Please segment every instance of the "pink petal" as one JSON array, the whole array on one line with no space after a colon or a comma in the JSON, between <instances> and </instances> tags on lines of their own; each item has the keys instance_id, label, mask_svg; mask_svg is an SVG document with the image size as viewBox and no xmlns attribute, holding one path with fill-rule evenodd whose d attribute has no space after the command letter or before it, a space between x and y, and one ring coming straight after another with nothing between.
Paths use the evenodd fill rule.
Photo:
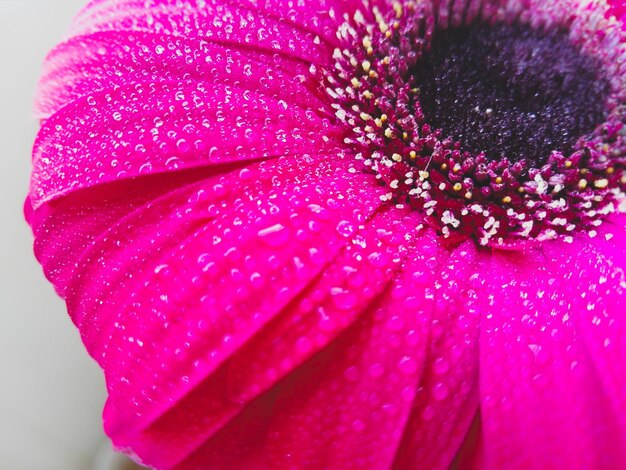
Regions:
<instances>
[{"instance_id":1,"label":"pink petal","mask_svg":"<svg viewBox=\"0 0 626 470\"><path fill-rule=\"evenodd\" d=\"M31 207L30 199L26 201L25 213L35 235L34 251L47 277L52 283L61 297L65 297L65 291L73 276L78 261L84 250L119 220L131 212L164 194L177 188L210 176L217 170L224 171L224 166L189 172L177 172L150 176L132 180L124 180L73 193L60 199L45 203L36 210Z\"/></svg>"},{"instance_id":2,"label":"pink petal","mask_svg":"<svg viewBox=\"0 0 626 470\"><path fill-rule=\"evenodd\" d=\"M558 241L548 243L525 253L496 253L489 259L485 255L483 269L474 275L483 284L477 305L482 315L480 347L481 407L487 468L622 468L626 463L626 432L624 407L626 392L623 370L625 356L623 311L626 289L624 270L626 244L622 218L621 225L609 227L594 240L580 234L573 245ZM609 233L615 236L609 241L603 236Z\"/></svg>"},{"instance_id":3,"label":"pink petal","mask_svg":"<svg viewBox=\"0 0 626 470\"><path fill-rule=\"evenodd\" d=\"M612 239L608 241L601 236L590 243L587 258L579 254L580 277L579 282L590 289L584 314L577 317L577 330L591 359L611 408L613 415L619 426L619 436L615 436L621 443L621 450L626 449L626 374L624 370L626 359L626 284L625 262L626 256L626 216L621 215L613 217L605 233L613 235Z\"/></svg>"},{"instance_id":4,"label":"pink petal","mask_svg":"<svg viewBox=\"0 0 626 470\"><path fill-rule=\"evenodd\" d=\"M394 211L375 216L361 231L350 236L359 243L350 243L325 269L321 276L316 279L269 324L233 355L231 359L198 387L136 438L135 449L139 455L149 455L168 467L190 453L190 461L200 468L221 465L234 468L242 466L238 451L228 456L220 446L215 446L213 436L244 410L247 405L264 393L258 400L263 401L265 396L277 393L275 388L281 389L280 380L300 367L307 360L323 349L364 314L384 289L406 254L406 241L403 235L415 221L412 214L402 222L403 217ZM270 468L278 468L288 462L276 455L276 462L269 462ZM294 456L296 440L307 436L302 435L289 438L293 441L291 455ZM255 445L265 446L262 436L257 436ZM273 444L262 453L279 452L270 450ZM372 374L378 374L378 369L374 366ZM281 441L274 445L286 444ZM353 348L361 348L355 343Z\"/></svg>"},{"instance_id":5,"label":"pink petal","mask_svg":"<svg viewBox=\"0 0 626 470\"><path fill-rule=\"evenodd\" d=\"M95 1L76 18L74 35L55 49L48 57L38 92L37 109L44 122L34 147L34 170L29 203L35 210L44 202L75 191L126 178L219 163L248 160L334 149L335 129L328 119L332 111L318 98L318 82L311 80L311 62L331 60L332 47L316 39L318 33L328 36L351 7L343 2L330 6L320 2L299 5L294 11L273 11L274 3L263 6L184 2Z\"/></svg>"},{"instance_id":6,"label":"pink petal","mask_svg":"<svg viewBox=\"0 0 626 470\"><path fill-rule=\"evenodd\" d=\"M476 286L470 277L477 267L478 255L473 242L467 242L448 253L442 247L437 254L437 279L433 286L428 286L429 295L434 298L434 304L425 371L420 381L410 418L404 432L404 437L394 464L395 469L448 469L463 441L478 408L478 344L480 316L476 306L477 299Z\"/></svg>"},{"instance_id":7,"label":"pink petal","mask_svg":"<svg viewBox=\"0 0 626 470\"><path fill-rule=\"evenodd\" d=\"M393 460L402 435L403 426L410 410L421 371L429 337L427 333L433 299L429 296L431 252L435 242L431 236L418 240L425 248L404 261L404 270L389 284L381 283L364 303L357 292L370 292L370 268L351 263L345 267L360 267L348 280L346 287L358 301L357 305L343 310L343 315L350 314L354 323L335 340L286 378L244 409L238 417L176 468L183 469L216 468L311 468L388 468ZM283 363L302 355L303 340L315 345L316 337L327 334L318 326L314 328L303 328L287 336ZM376 219L371 223L377 230L399 228L391 221L398 214L389 214L390 218ZM276 373L269 367L274 360L270 355L257 360L259 364L271 360L262 369L274 382L282 367L279 363ZM340 312L333 313L332 299L327 298L321 306L326 313L340 321ZM234 373L234 379L249 382L245 369ZM355 246L353 255L371 249ZM340 272L343 262L339 260L333 267ZM236 367L242 369L244 365L242 360ZM273 338L281 344L282 336Z\"/></svg>"},{"instance_id":8,"label":"pink petal","mask_svg":"<svg viewBox=\"0 0 626 470\"><path fill-rule=\"evenodd\" d=\"M308 25L315 24L315 32L309 31L295 22L287 21L276 12L264 10L249 2L207 1L209 2L159 0L148 3L142 0L94 1L75 18L72 35L82 35L100 31L112 30L125 31L151 31L161 34L204 38L212 41L278 52L312 62L325 61L330 57L328 46L315 38L321 33L327 36L332 25L326 18L329 7L324 1L314 1L300 2L295 10L299 10L300 14L293 19L309 17ZM327 2L341 5L343 2ZM340 8L338 14L346 8ZM337 20L342 21L340 15Z\"/></svg>"},{"instance_id":9,"label":"pink petal","mask_svg":"<svg viewBox=\"0 0 626 470\"><path fill-rule=\"evenodd\" d=\"M174 170L279 156L304 154L312 150L322 152L330 147L323 142L324 130L331 126L326 120L314 112L259 93L226 86L205 86L198 83L197 82L156 83L147 87L131 85L99 93L74 101L45 122L35 143L30 198L35 209L45 202L71 192L122 179Z\"/></svg>"},{"instance_id":10,"label":"pink petal","mask_svg":"<svg viewBox=\"0 0 626 470\"><path fill-rule=\"evenodd\" d=\"M46 59L36 99L36 111L39 118L47 118L69 103L83 97L119 86L133 85L147 87L154 83L190 82L208 84L221 84L258 92L299 105L307 105L315 109L323 106L302 79L310 75L308 64L289 57L277 57L275 53L242 48L210 42L201 38L170 36L149 32L104 31L83 36L74 37L60 44L49 53Z\"/></svg>"},{"instance_id":11,"label":"pink petal","mask_svg":"<svg viewBox=\"0 0 626 470\"><path fill-rule=\"evenodd\" d=\"M263 163L180 187L148 203L137 197L137 207L123 215L120 205L112 207L111 227L96 236L82 236L90 243L67 269L64 290L71 317L79 327L88 351L104 368L110 395L105 416L107 429L119 446L146 447L138 434L213 373L291 303L334 260L349 240L366 245L360 254L349 250L341 268L328 278L321 277L322 286L311 294L316 302L321 291L331 291L336 313L328 306L329 322L318 327L319 312L306 321L312 322L311 333L326 328L326 336L312 336L311 355L352 321L334 304L351 301L350 289L332 281L345 275L352 255L367 265L352 268L369 281L371 293L363 285L358 291L363 303L381 287L389 267L401 259L381 245L387 237L394 251L401 248L404 238L382 230L365 231L362 241L355 233L379 205L380 190L376 190L371 176L358 173L345 177L353 161L333 155L317 163L306 158ZM232 376L227 405L231 405L237 387L239 400L249 400L271 384L257 377L268 377L259 369L251 371L249 386L234 378L247 376L245 369ZM188 438L178 448L174 446L162 457L174 462L192 441ZM57 217L58 228L43 216L52 230L75 232L73 225ZM295 320L288 315L276 323L279 332ZM53 214L59 204L65 214L71 214L60 199L57 204L43 206ZM411 229L398 225L390 214L389 227L396 227L400 235ZM282 351L269 348L267 360L271 364ZM157 459L166 447L162 445L145 457ZM230 371L247 366L245 361ZM335 321L336 333L329 327Z\"/></svg>"}]
</instances>

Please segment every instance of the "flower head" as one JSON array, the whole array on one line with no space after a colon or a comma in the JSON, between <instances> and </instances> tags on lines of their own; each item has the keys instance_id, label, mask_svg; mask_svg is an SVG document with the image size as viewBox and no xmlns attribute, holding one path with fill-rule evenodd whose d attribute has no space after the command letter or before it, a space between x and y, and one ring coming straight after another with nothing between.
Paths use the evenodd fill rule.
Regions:
<instances>
[{"instance_id":1,"label":"flower head","mask_svg":"<svg viewBox=\"0 0 626 470\"><path fill-rule=\"evenodd\" d=\"M150 466L175 469L240 468L462 468L616 468L626 465L626 319L623 314L626 291L625 141L626 45L623 4L601 0L464 0L374 1L224 2L220 0L93 0L76 18L70 35L48 55L36 102L42 126L34 146L33 177L25 211L35 234L35 252L80 331L87 350L104 370L109 396L104 413L105 428L116 446Z\"/></svg>"}]
</instances>

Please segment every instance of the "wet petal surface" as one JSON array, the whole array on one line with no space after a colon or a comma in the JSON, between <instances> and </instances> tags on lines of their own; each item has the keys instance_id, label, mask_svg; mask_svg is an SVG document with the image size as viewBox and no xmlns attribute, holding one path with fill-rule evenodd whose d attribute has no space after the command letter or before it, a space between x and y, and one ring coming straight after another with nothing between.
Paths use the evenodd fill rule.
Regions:
<instances>
[{"instance_id":1,"label":"wet petal surface","mask_svg":"<svg viewBox=\"0 0 626 470\"><path fill-rule=\"evenodd\" d=\"M447 469L453 460L477 411L479 398L478 369L480 312L476 305L479 292L471 277L477 265L478 256L474 245L468 242L451 251L445 250L435 251L437 264L433 268L437 274L428 288L429 295L433 298L433 308L424 373L416 390L410 418L406 424L402 443L398 450L393 467L397 470L415 468Z\"/></svg>"},{"instance_id":2,"label":"wet petal surface","mask_svg":"<svg viewBox=\"0 0 626 470\"><path fill-rule=\"evenodd\" d=\"M626 462L623 451L626 434L623 411L625 391L622 371L625 357L623 312L626 287L624 268L626 248L622 219L617 219L596 241L568 244L556 242L522 254L497 253L484 263L484 272L480 276L484 294L479 299L482 316L480 346L481 409L484 436L486 465L490 467L525 468L540 466L551 468L613 468ZM605 240L609 233L613 238Z\"/></svg>"}]
</instances>

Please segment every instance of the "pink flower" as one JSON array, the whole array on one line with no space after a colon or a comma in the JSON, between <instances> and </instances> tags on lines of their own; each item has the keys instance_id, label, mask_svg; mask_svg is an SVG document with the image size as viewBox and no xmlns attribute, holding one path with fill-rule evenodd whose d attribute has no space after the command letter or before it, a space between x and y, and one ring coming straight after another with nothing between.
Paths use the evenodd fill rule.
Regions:
<instances>
[{"instance_id":1,"label":"pink flower","mask_svg":"<svg viewBox=\"0 0 626 470\"><path fill-rule=\"evenodd\" d=\"M104 412L104 427L116 446L150 467L169 469L400 469L479 468L614 469L626 467L626 265L625 167L626 52L622 2L556 0L341 1L93 0L75 19L70 35L47 58L35 106L42 125L33 150L33 175L25 212L35 234L35 251L47 276L64 299L89 353L104 369L109 395Z\"/></svg>"}]
</instances>

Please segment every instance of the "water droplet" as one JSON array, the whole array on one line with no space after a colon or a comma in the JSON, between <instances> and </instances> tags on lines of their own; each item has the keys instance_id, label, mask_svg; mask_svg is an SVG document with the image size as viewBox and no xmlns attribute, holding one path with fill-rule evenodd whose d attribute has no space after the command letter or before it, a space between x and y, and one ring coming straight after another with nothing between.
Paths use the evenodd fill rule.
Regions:
<instances>
[{"instance_id":1,"label":"water droplet","mask_svg":"<svg viewBox=\"0 0 626 470\"><path fill-rule=\"evenodd\" d=\"M428 405L422 410L422 411L421 415L423 420L428 421L432 420L435 416L436 413L434 408L432 406Z\"/></svg>"},{"instance_id":2,"label":"water droplet","mask_svg":"<svg viewBox=\"0 0 626 470\"><path fill-rule=\"evenodd\" d=\"M442 375L448 372L449 370L449 363L444 358L440 357L435 360L433 365L433 369L436 374Z\"/></svg>"},{"instance_id":3,"label":"water droplet","mask_svg":"<svg viewBox=\"0 0 626 470\"><path fill-rule=\"evenodd\" d=\"M351 382L355 382L358 381L359 377L358 369L357 368L353 366L354 367L350 367L344 371L344 377Z\"/></svg>"},{"instance_id":4,"label":"water droplet","mask_svg":"<svg viewBox=\"0 0 626 470\"><path fill-rule=\"evenodd\" d=\"M169 266L168 264L161 264L156 267L155 266L154 272L155 274L159 274L161 271L165 270L170 267Z\"/></svg>"},{"instance_id":5,"label":"water droplet","mask_svg":"<svg viewBox=\"0 0 626 470\"><path fill-rule=\"evenodd\" d=\"M331 289L331 294L334 305L341 310L348 310L353 309L357 302L357 297L351 292L338 287Z\"/></svg>"},{"instance_id":6,"label":"water droplet","mask_svg":"<svg viewBox=\"0 0 626 470\"><path fill-rule=\"evenodd\" d=\"M546 375L542 374L535 374L532 379L534 384L540 388L542 388L546 387L548 383L548 379Z\"/></svg>"},{"instance_id":7,"label":"water droplet","mask_svg":"<svg viewBox=\"0 0 626 470\"><path fill-rule=\"evenodd\" d=\"M165 166L169 169L177 169L179 168L181 164L181 160L177 157L169 157L165 163Z\"/></svg>"},{"instance_id":8,"label":"water droplet","mask_svg":"<svg viewBox=\"0 0 626 470\"><path fill-rule=\"evenodd\" d=\"M356 432L362 432L365 428L366 426L364 422L360 420L354 420L352 424L352 429Z\"/></svg>"},{"instance_id":9,"label":"water droplet","mask_svg":"<svg viewBox=\"0 0 626 470\"><path fill-rule=\"evenodd\" d=\"M188 151L191 147L188 141L184 139L179 139L176 144L176 146L179 152L184 153Z\"/></svg>"},{"instance_id":10,"label":"water droplet","mask_svg":"<svg viewBox=\"0 0 626 470\"><path fill-rule=\"evenodd\" d=\"M337 327L336 321L326 313L326 312L321 306L318 310L319 319L318 328L323 332L329 333L335 330Z\"/></svg>"},{"instance_id":11,"label":"water droplet","mask_svg":"<svg viewBox=\"0 0 626 470\"><path fill-rule=\"evenodd\" d=\"M277 247L282 245L288 241L290 234L288 229L284 225L280 224L275 224L271 226L258 231L258 235L263 241L263 242L272 247Z\"/></svg>"},{"instance_id":12,"label":"water droplet","mask_svg":"<svg viewBox=\"0 0 626 470\"><path fill-rule=\"evenodd\" d=\"M380 377L384 374L385 370L383 366L379 363L375 363L370 366L368 370L370 377L375 378L375 379Z\"/></svg>"},{"instance_id":13,"label":"water droplet","mask_svg":"<svg viewBox=\"0 0 626 470\"><path fill-rule=\"evenodd\" d=\"M402 399L406 402L411 402L414 400L416 392L414 388L412 387L406 387L401 391L400 395Z\"/></svg>"},{"instance_id":14,"label":"water droplet","mask_svg":"<svg viewBox=\"0 0 626 470\"><path fill-rule=\"evenodd\" d=\"M404 356L399 363L399 370L404 374L409 375L413 375L418 371L419 365L417 361L409 356Z\"/></svg>"},{"instance_id":15,"label":"water droplet","mask_svg":"<svg viewBox=\"0 0 626 470\"><path fill-rule=\"evenodd\" d=\"M257 289L261 288L265 284L263 278L260 273L256 272L255 272L250 275L250 282L252 286L253 287Z\"/></svg>"},{"instance_id":16,"label":"water droplet","mask_svg":"<svg viewBox=\"0 0 626 470\"><path fill-rule=\"evenodd\" d=\"M355 229L354 225L350 222L345 220L343 220L338 223L336 228L338 233L342 236L344 237L348 237L354 233Z\"/></svg>"},{"instance_id":17,"label":"water droplet","mask_svg":"<svg viewBox=\"0 0 626 470\"><path fill-rule=\"evenodd\" d=\"M433 387L432 392L433 396L435 400L441 401L448 397L448 389L446 385L442 383L438 383Z\"/></svg>"},{"instance_id":18,"label":"water droplet","mask_svg":"<svg viewBox=\"0 0 626 470\"><path fill-rule=\"evenodd\" d=\"M387 321L386 326L389 331L399 331L403 329L405 324L404 320L403 319L400 315L395 315Z\"/></svg>"},{"instance_id":19,"label":"water droplet","mask_svg":"<svg viewBox=\"0 0 626 470\"><path fill-rule=\"evenodd\" d=\"M299 353L305 354L309 353L313 348L313 346L312 341L305 337L302 337L297 340L296 344L296 348Z\"/></svg>"}]
</instances>

